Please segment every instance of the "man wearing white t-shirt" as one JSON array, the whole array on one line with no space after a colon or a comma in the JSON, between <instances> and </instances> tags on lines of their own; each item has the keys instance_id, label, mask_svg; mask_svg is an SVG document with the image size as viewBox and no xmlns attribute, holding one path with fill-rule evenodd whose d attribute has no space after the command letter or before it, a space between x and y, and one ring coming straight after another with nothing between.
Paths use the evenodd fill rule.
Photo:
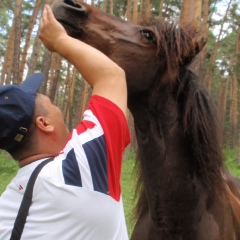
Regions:
<instances>
[{"instance_id":1,"label":"man wearing white t-shirt","mask_svg":"<svg viewBox=\"0 0 240 240\"><path fill-rule=\"evenodd\" d=\"M69 37L62 26L55 19L48 4L44 9L41 21L40 38L49 50L58 53L74 65L93 88L92 96L81 123L70 134L66 128L61 111L53 105L48 97L36 93L43 79L43 75L39 73L33 75L28 78L19 86L13 85L0 87L0 148L8 151L19 164L20 168L17 174L0 198L0 240L6 240L10 239L14 223L31 173L41 162L50 157L54 157L53 161L49 162L40 172L34 185L32 202L22 234L21 239L32 240L86 240L90 239L105 240L124 240L128 239L121 195L120 178L123 152L130 140L129 132L126 121L127 97L126 83L124 71L103 54L97 50L84 43Z\"/></svg>"}]
</instances>

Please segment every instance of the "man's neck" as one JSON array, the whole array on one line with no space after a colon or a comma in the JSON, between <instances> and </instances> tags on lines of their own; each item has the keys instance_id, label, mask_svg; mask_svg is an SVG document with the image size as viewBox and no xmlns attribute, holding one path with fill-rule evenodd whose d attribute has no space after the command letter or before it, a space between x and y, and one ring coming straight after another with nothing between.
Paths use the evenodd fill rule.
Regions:
<instances>
[{"instance_id":1,"label":"man's neck","mask_svg":"<svg viewBox=\"0 0 240 240\"><path fill-rule=\"evenodd\" d=\"M36 161L44 158L53 157L53 155L49 154L35 154L37 155L33 155L26 157L25 157L21 160L19 162L19 166L20 168L24 167L24 166Z\"/></svg>"}]
</instances>

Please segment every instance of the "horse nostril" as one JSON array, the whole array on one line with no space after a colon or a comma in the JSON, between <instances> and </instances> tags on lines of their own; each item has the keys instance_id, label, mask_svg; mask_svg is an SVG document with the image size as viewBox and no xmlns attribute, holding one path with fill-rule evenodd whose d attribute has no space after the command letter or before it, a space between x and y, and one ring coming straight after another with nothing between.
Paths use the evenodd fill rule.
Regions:
<instances>
[{"instance_id":1,"label":"horse nostril","mask_svg":"<svg viewBox=\"0 0 240 240\"><path fill-rule=\"evenodd\" d=\"M64 3L69 4L67 5L75 6L75 2L71 0L64 0Z\"/></svg>"},{"instance_id":2,"label":"horse nostril","mask_svg":"<svg viewBox=\"0 0 240 240\"><path fill-rule=\"evenodd\" d=\"M64 4L65 3L69 5L77 8L81 8L81 5L77 3L74 2L76 1L70 0L64 0Z\"/></svg>"},{"instance_id":3,"label":"horse nostril","mask_svg":"<svg viewBox=\"0 0 240 240\"><path fill-rule=\"evenodd\" d=\"M80 4L76 3L76 7L78 8L82 8L82 6Z\"/></svg>"}]
</instances>

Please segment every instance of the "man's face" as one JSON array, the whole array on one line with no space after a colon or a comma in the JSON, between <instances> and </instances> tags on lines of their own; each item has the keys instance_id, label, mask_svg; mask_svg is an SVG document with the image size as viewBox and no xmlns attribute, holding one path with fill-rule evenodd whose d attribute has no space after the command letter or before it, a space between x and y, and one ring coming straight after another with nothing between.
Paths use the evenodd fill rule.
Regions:
<instances>
[{"instance_id":1,"label":"man's face","mask_svg":"<svg viewBox=\"0 0 240 240\"><path fill-rule=\"evenodd\" d=\"M59 150L60 152L66 143L67 139L67 138L69 134L69 130L67 129L65 124L64 121L63 115L61 111L57 106L53 105L50 99L46 96L41 94L37 94L36 98L39 98L35 101L38 102L36 103L41 102L41 105L45 108L47 112L45 116L46 118L49 122L51 124L54 126L54 131L52 136L54 137L56 142L59 143ZM38 107L37 105L36 108Z\"/></svg>"}]
</instances>

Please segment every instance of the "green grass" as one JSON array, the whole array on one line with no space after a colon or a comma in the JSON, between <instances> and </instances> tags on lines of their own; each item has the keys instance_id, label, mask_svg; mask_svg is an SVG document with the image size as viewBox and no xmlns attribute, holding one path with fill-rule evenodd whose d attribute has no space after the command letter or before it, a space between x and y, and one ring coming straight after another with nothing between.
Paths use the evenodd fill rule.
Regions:
<instances>
[{"instance_id":1,"label":"green grass","mask_svg":"<svg viewBox=\"0 0 240 240\"><path fill-rule=\"evenodd\" d=\"M122 191L124 207L125 210L126 220L129 234L130 236L134 226L134 222L133 211L135 205L134 188L135 190L136 177L133 170L134 168L134 164L135 156L134 152L127 150L125 153L124 157L121 183L122 181ZM6 153L0 152L0 195L5 189L7 185L15 175L18 169L17 163L10 158ZM240 164L236 163L237 155L237 149L231 149L227 148L223 150L226 157L226 165L232 173L233 173L240 178Z\"/></svg>"},{"instance_id":2,"label":"green grass","mask_svg":"<svg viewBox=\"0 0 240 240\"><path fill-rule=\"evenodd\" d=\"M0 152L0 196L3 191L4 191L6 187L9 183L11 180L15 175L18 169L18 165L16 161L12 160L10 156L6 153L4 152Z\"/></svg>"},{"instance_id":3,"label":"green grass","mask_svg":"<svg viewBox=\"0 0 240 240\"><path fill-rule=\"evenodd\" d=\"M237 158L238 150L237 148L231 149L233 148L225 148L224 151L223 151L226 158L225 166L229 169L229 171L236 175L236 176L240 178L240 163L237 163Z\"/></svg>"},{"instance_id":4,"label":"green grass","mask_svg":"<svg viewBox=\"0 0 240 240\"><path fill-rule=\"evenodd\" d=\"M135 224L133 216L133 211L135 204L135 200L134 193L135 189L136 177L133 170L134 169L135 159L135 153L131 151L126 151L125 154L122 169L122 176L121 181L122 189L122 193L124 208L126 218L126 222L128 230L129 236L130 236L133 230Z\"/></svg>"}]
</instances>

